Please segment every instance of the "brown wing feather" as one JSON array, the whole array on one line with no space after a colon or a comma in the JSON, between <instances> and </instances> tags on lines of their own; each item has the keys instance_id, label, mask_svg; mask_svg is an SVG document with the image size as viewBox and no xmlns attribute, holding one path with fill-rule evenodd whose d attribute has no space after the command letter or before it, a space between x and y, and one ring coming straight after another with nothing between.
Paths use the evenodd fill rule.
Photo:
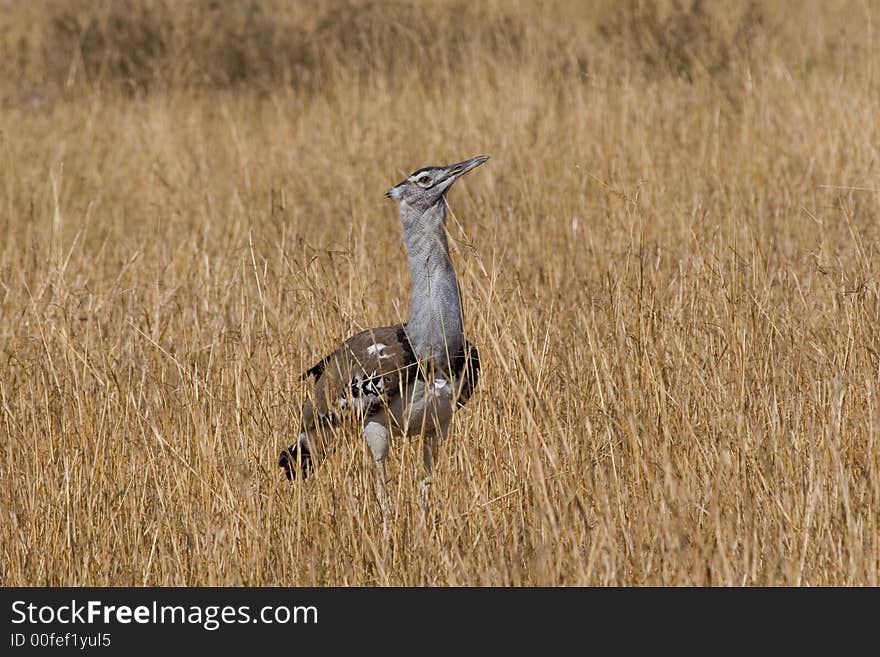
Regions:
<instances>
[{"instance_id":1,"label":"brown wing feather","mask_svg":"<svg viewBox=\"0 0 880 657\"><path fill-rule=\"evenodd\" d=\"M310 433L307 443L298 442L282 452L278 462L290 480L299 470L296 464L300 463L305 477L310 471L313 456L322 452L327 435L323 430L350 418L363 418L394 401L395 396L405 392L416 379L432 376L430 363L419 365L402 324L363 331L346 340L339 349L325 357L302 374L301 379L312 379L312 393L302 407L301 431ZM464 406L476 387L480 371L479 355L475 346L465 341L463 350L452 358L451 373L457 380L456 404L460 407Z\"/></svg>"},{"instance_id":2,"label":"brown wing feather","mask_svg":"<svg viewBox=\"0 0 880 657\"><path fill-rule=\"evenodd\" d=\"M402 325L395 325L362 331L345 341L339 349L324 358L304 373L303 378L314 377L311 399L307 400L303 406L302 430L310 430L320 425L332 426L350 417L363 418L384 404L388 404L417 372L418 365Z\"/></svg>"}]
</instances>

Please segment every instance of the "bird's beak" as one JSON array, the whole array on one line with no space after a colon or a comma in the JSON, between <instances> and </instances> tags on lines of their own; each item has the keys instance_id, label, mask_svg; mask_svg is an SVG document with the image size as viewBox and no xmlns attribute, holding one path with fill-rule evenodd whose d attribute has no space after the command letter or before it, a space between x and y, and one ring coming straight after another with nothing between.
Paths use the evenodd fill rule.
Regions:
<instances>
[{"instance_id":1,"label":"bird's beak","mask_svg":"<svg viewBox=\"0 0 880 657\"><path fill-rule=\"evenodd\" d=\"M465 161L454 164L449 166L445 180L449 180L450 184L456 179L477 167L485 162L490 158L486 155L481 155Z\"/></svg>"}]
</instances>

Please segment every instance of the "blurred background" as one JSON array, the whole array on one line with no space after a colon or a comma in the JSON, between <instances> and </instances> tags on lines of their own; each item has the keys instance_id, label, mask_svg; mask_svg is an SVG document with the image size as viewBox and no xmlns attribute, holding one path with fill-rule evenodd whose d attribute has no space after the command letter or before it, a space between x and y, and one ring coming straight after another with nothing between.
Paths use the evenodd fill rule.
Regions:
<instances>
[{"instance_id":1,"label":"blurred background","mask_svg":"<svg viewBox=\"0 0 880 657\"><path fill-rule=\"evenodd\" d=\"M243 0L235 3L212 0L96 0L3 0L0 48L4 100L8 103L50 103L83 91L111 90L132 96L190 88L268 91L287 86L305 94L328 93L341 78L362 83L384 80L402 85L418 80L439 86L475 70L498 73L536 69L558 84L584 84L591 74L681 78L687 81L728 76L776 58L796 76L820 67L846 67L873 54L873 24L877 9L871 2L723 2L712 0L640 0L576 2L570 0L465 2L454 0L431 2L348 0Z\"/></svg>"}]
</instances>

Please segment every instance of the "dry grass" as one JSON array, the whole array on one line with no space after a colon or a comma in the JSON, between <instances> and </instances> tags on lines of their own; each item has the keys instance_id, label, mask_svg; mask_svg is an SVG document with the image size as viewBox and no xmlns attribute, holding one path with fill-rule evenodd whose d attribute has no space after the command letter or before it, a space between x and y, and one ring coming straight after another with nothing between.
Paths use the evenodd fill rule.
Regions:
<instances>
[{"instance_id":1,"label":"dry grass","mask_svg":"<svg viewBox=\"0 0 880 657\"><path fill-rule=\"evenodd\" d=\"M129 27L112 20L120 5L5 2L0 30L0 158L0 582L19 585L637 584L880 584L880 99L875 42L880 13L870 2L817 2L792 6L615 4L443 3L431 11L411 5L247 3L253 15L204 18L209 3L128 2ZM308 482L288 483L274 464L298 422L299 372L353 330L403 318L408 281L396 214L382 192L411 168L485 153L494 158L453 190L451 223L470 336L480 346L485 370L476 396L457 418L435 475L435 525L421 528L415 493L418 445L398 439L389 462L396 502L391 541L384 543L362 440L351 434ZM235 42L243 53L221 60Z\"/></svg>"}]
</instances>

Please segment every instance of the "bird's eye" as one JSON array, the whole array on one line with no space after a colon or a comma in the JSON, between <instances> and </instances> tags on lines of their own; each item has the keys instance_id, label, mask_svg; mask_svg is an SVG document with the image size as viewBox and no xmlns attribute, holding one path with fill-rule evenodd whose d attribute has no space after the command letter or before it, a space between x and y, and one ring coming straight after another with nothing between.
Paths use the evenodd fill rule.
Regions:
<instances>
[{"instance_id":1,"label":"bird's eye","mask_svg":"<svg viewBox=\"0 0 880 657\"><path fill-rule=\"evenodd\" d=\"M431 181L431 177L427 175L423 175L417 179L417 183L420 185L424 186L428 185Z\"/></svg>"}]
</instances>

